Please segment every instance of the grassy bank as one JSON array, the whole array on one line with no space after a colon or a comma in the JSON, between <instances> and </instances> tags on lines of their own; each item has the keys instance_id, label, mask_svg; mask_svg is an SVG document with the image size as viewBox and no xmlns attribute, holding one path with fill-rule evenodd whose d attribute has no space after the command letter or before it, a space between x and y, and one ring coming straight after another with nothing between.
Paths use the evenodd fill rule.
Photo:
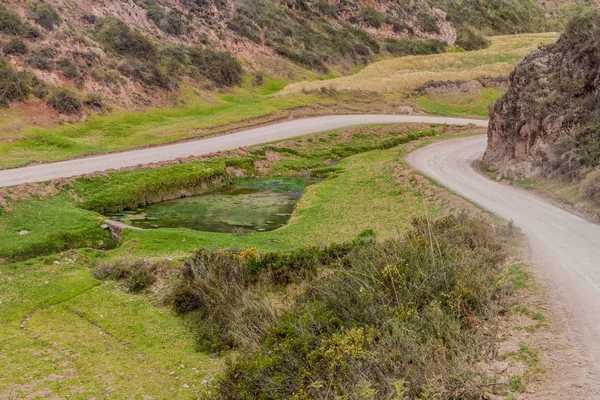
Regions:
<instances>
[{"instance_id":1,"label":"grassy bank","mask_svg":"<svg viewBox=\"0 0 600 400\"><path fill-rule=\"evenodd\" d=\"M216 371L222 362L195 351L196 345L194 335L174 312L156 305L148 297L125 293L114 284L104 284L92 277L89 266L95 253L82 251L63 254L0 267L0 299L0 322L2 326L0 368L3 372L0 382L0 398L21 398L28 395L83 398L94 397L135 398L146 396L185 399L201 388L200 381Z\"/></svg>"}]
</instances>

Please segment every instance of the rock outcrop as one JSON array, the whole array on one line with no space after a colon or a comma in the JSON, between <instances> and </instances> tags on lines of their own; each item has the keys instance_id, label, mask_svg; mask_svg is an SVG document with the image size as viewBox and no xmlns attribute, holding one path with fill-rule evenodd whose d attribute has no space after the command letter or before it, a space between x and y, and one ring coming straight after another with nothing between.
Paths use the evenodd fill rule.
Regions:
<instances>
[{"instance_id":1,"label":"rock outcrop","mask_svg":"<svg viewBox=\"0 0 600 400\"><path fill-rule=\"evenodd\" d=\"M595 119L600 101L600 45L597 40L600 35L600 16L594 14L577 19L570 24L557 43L537 49L520 63L509 77L509 90L493 107L488 134L488 147L483 161L487 166L513 179L522 179L540 174L549 175L558 174L572 178L582 178L586 171L596 166L600 157L588 154L590 149L586 142L591 136L598 135L598 131L588 125Z\"/></svg>"}]
</instances>

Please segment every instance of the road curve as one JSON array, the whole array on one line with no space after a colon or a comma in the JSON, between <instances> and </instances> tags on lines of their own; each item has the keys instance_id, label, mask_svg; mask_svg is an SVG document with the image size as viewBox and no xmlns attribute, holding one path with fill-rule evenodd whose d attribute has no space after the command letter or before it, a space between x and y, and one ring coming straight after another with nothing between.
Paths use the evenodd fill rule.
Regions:
<instances>
[{"instance_id":1,"label":"road curve","mask_svg":"<svg viewBox=\"0 0 600 400\"><path fill-rule=\"evenodd\" d=\"M471 200L504 219L511 220L527 235L533 252L534 261L540 265L538 273L552 290L551 298L562 311L570 339L584 361L572 367L584 369L585 381L589 391L576 397L599 399L600 363L600 226L579 217L549 203L529 192L490 180L477 172L473 167L473 161L481 159L486 147L487 139L484 134L470 137L438 142L411 153L407 160L415 168L457 193ZM576 384L563 376L565 387ZM558 392L545 398L562 398Z\"/></svg>"},{"instance_id":2,"label":"road curve","mask_svg":"<svg viewBox=\"0 0 600 400\"><path fill-rule=\"evenodd\" d=\"M19 168L0 171L0 187L6 187L31 182L41 182L59 178L64 178L112 169L116 169L212 153L218 151L235 149L239 147L250 146L343 127L355 125L381 123L429 123L462 125L473 124L480 127L487 127L487 121L470 119L424 116L388 115L374 115L348 115L326 116L294 120L274 124L246 130L231 134L143 149L88 157L53 163L35 165Z\"/></svg>"}]
</instances>

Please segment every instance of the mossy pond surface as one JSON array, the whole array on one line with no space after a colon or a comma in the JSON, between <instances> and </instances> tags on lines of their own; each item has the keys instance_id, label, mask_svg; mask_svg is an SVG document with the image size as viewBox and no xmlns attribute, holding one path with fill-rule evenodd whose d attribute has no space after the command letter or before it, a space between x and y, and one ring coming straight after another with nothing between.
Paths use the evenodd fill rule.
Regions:
<instances>
[{"instance_id":1,"label":"mossy pond surface","mask_svg":"<svg viewBox=\"0 0 600 400\"><path fill-rule=\"evenodd\" d=\"M108 218L144 229L173 228L185 228L202 231L229 233L242 231L251 232L261 232L274 230L285 225L291 216L295 205L301 196L306 186L317 181L311 178L298 178L280 177L282 178L237 179L230 185L196 196L161 202L136 209L107 214Z\"/></svg>"}]
</instances>

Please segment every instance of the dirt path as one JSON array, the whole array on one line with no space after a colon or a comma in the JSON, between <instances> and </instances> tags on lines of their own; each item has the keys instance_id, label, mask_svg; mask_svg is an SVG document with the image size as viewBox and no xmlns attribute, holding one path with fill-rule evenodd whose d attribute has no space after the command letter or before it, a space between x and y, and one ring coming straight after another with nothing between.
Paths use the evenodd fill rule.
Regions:
<instances>
[{"instance_id":1,"label":"dirt path","mask_svg":"<svg viewBox=\"0 0 600 400\"><path fill-rule=\"evenodd\" d=\"M494 182L479 174L473 167L473 161L481 158L486 146L486 136L477 136L434 143L409 155L408 160L412 166L454 191L491 211L502 218L513 221L528 237L531 246L537 278L545 288L558 323L559 335L541 344L549 370L533 393L528 394L526 398L545 399L600 399L600 226L585 220L551 204L524 190Z\"/></svg>"},{"instance_id":2,"label":"dirt path","mask_svg":"<svg viewBox=\"0 0 600 400\"><path fill-rule=\"evenodd\" d=\"M240 147L250 146L343 127L355 125L381 123L430 123L464 125L473 124L480 127L487 127L487 121L481 120L441 117L396 115L338 115L299 119L260 127L226 135L143 149L70 160L62 162L36 165L20 168L0 171L0 187L11 186L31 182L40 182L112 169L116 169L213 153L218 151L231 150Z\"/></svg>"}]
</instances>

